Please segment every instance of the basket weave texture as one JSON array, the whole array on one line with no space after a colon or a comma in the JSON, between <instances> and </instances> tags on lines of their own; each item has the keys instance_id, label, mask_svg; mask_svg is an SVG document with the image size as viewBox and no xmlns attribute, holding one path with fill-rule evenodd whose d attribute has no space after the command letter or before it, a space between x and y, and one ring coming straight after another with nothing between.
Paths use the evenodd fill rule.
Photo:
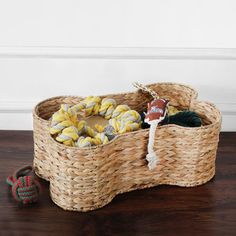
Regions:
<instances>
[{"instance_id":1,"label":"basket weave texture","mask_svg":"<svg viewBox=\"0 0 236 236\"><path fill-rule=\"evenodd\" d=\"M149 133L149 128L119 135L108 144L87 148L69 147L56 142L49 134L49 119L53 113L57 111L62 103L72 104L78 103L84 98L80 97L64 96L51 98L43 101L36 106L33 113L34 123L34 168L37 175L42 178L50 181L50 191L52 200L59 206L66 210L87 211L99 208L107 204L118 194L134 190L165 184L189 187L203 184L210 180L215 174L215 161L221 126L221 115L218 109L211 103L197 100L197 92L189 86L172 83L158 83L147 86L157 92L159 96L171 100L170 104L179 108L198 112L204 125L196 128L187 128L171 124L158 127L155 134L154 150L161 161L154 170L150 171L147 166L146 156ZM148 94L138 91L130 93L106 95L101 97L110 97L116 100L118 104L128 104L130 108L141 112L152 99Z\"/></svg>"}]
</instances>

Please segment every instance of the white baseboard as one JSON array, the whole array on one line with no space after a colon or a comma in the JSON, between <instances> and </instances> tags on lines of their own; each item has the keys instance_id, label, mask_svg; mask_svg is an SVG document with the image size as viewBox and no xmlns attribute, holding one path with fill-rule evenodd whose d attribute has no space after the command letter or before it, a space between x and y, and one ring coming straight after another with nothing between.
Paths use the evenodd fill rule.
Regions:
<instances>
[{"instance_id":1,"label":"white baseboard","mask_svg":"<svg viewBox=\"0 0 236 236\"><path fill-rule=\"evenodd\" d=\"M32 113L33 107L38 103L35 101L30 101L32 102L26 101L8 101L2 102L1 100L0 105L0 130L32 130ZM236 103L225 103L219 102L215 104L221 111L223 116L222 129L222 131L235 132L236 130Z\"/></svg>"},{"instance_id":2,"label":"white baseboard","mask_svg":"<svg viewBox=\"0 0 236 236\"><path fill-rule=\"evenodd\" d=\"M222 131L235 132L236 130L236 103L228 102L217 102L216 105L220 110L222 113Z\"/></svg>"},{"instance_id":3,"label":"white baseboard","mask_svg":"<svg viewBox=\"0 0 236 236\"><path fill-rule=\"evenodd\" d=\"M32 130L32 113L33 107L38 103L35 101L30 101L32 102L26 101L0 101L0 130Z\"/></svg>"}]
</instances>

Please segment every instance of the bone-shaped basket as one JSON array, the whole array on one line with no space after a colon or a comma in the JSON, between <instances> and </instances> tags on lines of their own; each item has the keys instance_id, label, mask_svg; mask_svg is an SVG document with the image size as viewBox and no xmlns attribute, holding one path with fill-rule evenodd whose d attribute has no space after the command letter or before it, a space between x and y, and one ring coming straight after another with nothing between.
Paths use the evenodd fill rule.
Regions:
<instances>
[{"instance_id":1,"label":"bone-shaped basket","mask_svg":"<svg viewBox=\"0 0 236 236\"><path fill-rule=\"evenodd\" d=\"M158 83L147 86L155 91L159 96L170 100L170 104L179 108L197 112L201 117L204 126L193 128L188 128L170 124L157 127L155 135L154 151L161 161L154 170L149 170L146 159L149 129L144 129L119 135L107 144L88 148L68 147L57 142L49 135L49 119L53 113L57 111L61 104L78 104L83 98L81 97L64 96L51 98L38 103L33 112L34 124L34 168L37 175L42 178L50 181L50 191L52 200L59 206L66 210L87 211L99 208L109 203L118 194L133 190L146 188L164 184L189 187L203 184L210 180L215 174L215 161L221 125L221 115L218 109L212 104L208 102L197 101L197 92L189 86L173 83ZM142 112L153 98L139 90L132 93L106 95L101 97L110 97L116 100L118 104L128 104L130 108Z\"/></svg>"}]
</instances>

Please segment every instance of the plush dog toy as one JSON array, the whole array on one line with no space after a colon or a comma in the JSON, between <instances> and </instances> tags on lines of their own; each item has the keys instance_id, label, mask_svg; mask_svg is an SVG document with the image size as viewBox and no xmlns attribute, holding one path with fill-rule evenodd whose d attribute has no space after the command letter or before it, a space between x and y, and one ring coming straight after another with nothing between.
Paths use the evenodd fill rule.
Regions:
<instances>
[{"instance_id":1,"label":"plush dog toy","mask_svg":"<svg viewBox=\"0 0 236 236\"><path fill-rule=\"evenodd\" d=\"M148 154L146 155L146 159L148 162L148 166L150 170L154 169L159 161L157 156L153 149L155 137L155 132L158 125L163 119L164 121L167 112L167 108L169 101L164 99L156 99L149 103L148 102L148 107L146 116L145 117L145 122L149 124L150 126L149 135L148 150Z\"/></svg>"}]
</instances>

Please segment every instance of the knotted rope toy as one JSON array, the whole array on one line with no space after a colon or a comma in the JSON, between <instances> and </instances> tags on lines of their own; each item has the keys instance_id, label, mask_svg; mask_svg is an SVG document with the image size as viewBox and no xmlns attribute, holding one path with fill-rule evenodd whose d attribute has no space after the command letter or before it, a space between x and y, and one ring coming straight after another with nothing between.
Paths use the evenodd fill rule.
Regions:
<instances>
[{"instance_id":1,"label":"knotted rope toy","mask_svg":"<svg viewBox=\"0 0 236 236\"><path fill-rule=\"evenodd\" d=\"M138 83L134 83L133 85L137 88L141 90L150 94L154 99L151 103L148 103L147 115L146 113L145 116L145 122L149 124L150 126L149 135L148 150L148 154L146 155L146 159L148 162L148 166L149 170L153 170L159 162L159 159L154 150L154 144L156 128L161 121L165 119L166 113L167 115L169 101L164 99L159 98L159 97L155 91L148 88Z\"/></svg>"},{"instance_id":2,"label":"knotted rope toy","mask_svg":"<svg viewBox=\"0 0 236 236\"><path fill-rule=\"evenodd\" d=\"M32 166L26 166L16 171L13 175L8 177L6 180L7 184L11 187L11 191L13 196L16 201L25 204L33 203L38 201L39 195L41 191L41 187L39 183L34 177L35 176L28 175L32 170Z\"/></svg>"},{"instance_id":3,"label":"knotted rope toy","mask_svg":"<svg viewBox=\"0 0 236 236\"><path fill-rule=\"evenodd\" d=\"M62 104L60 110L53 114L51 120L50 133L57 141L66 145L69 146L81 147L79 148L94 146L108 143L112 139L118 134L122 134L128 132L135 131L141 128L141 118L140 114L136 111L131 109L126 105L117 105L116 101L111 98L107 98L101 99L100 97L96 97L90 96L83 100L78 104L71 106L67 104ZM95 125L93 130L84 119L84 118L96 115L99 115L108 121L108 125L104 126L97 124Z\"/></svg>"},{"instance_id":4,"label":"knotted rope toy","mask_svg":"<svg viewBox=\"0 0 236 236\"><path fill-rule=\"evenodd\" d=\"M149 124L150 126L149 134L148 153L146 157L146 159L149 163L148 166L150 170L154 169L159 162L159 159L156 154L153 148L154 144L155 136L156 129L159 123L163 120L164 120L167 112L167 108L169 101L164 99L155 99L155 100L148 104L148 108L147 113L145 117L145 122Z\"/></svg>"}]
</instances>

